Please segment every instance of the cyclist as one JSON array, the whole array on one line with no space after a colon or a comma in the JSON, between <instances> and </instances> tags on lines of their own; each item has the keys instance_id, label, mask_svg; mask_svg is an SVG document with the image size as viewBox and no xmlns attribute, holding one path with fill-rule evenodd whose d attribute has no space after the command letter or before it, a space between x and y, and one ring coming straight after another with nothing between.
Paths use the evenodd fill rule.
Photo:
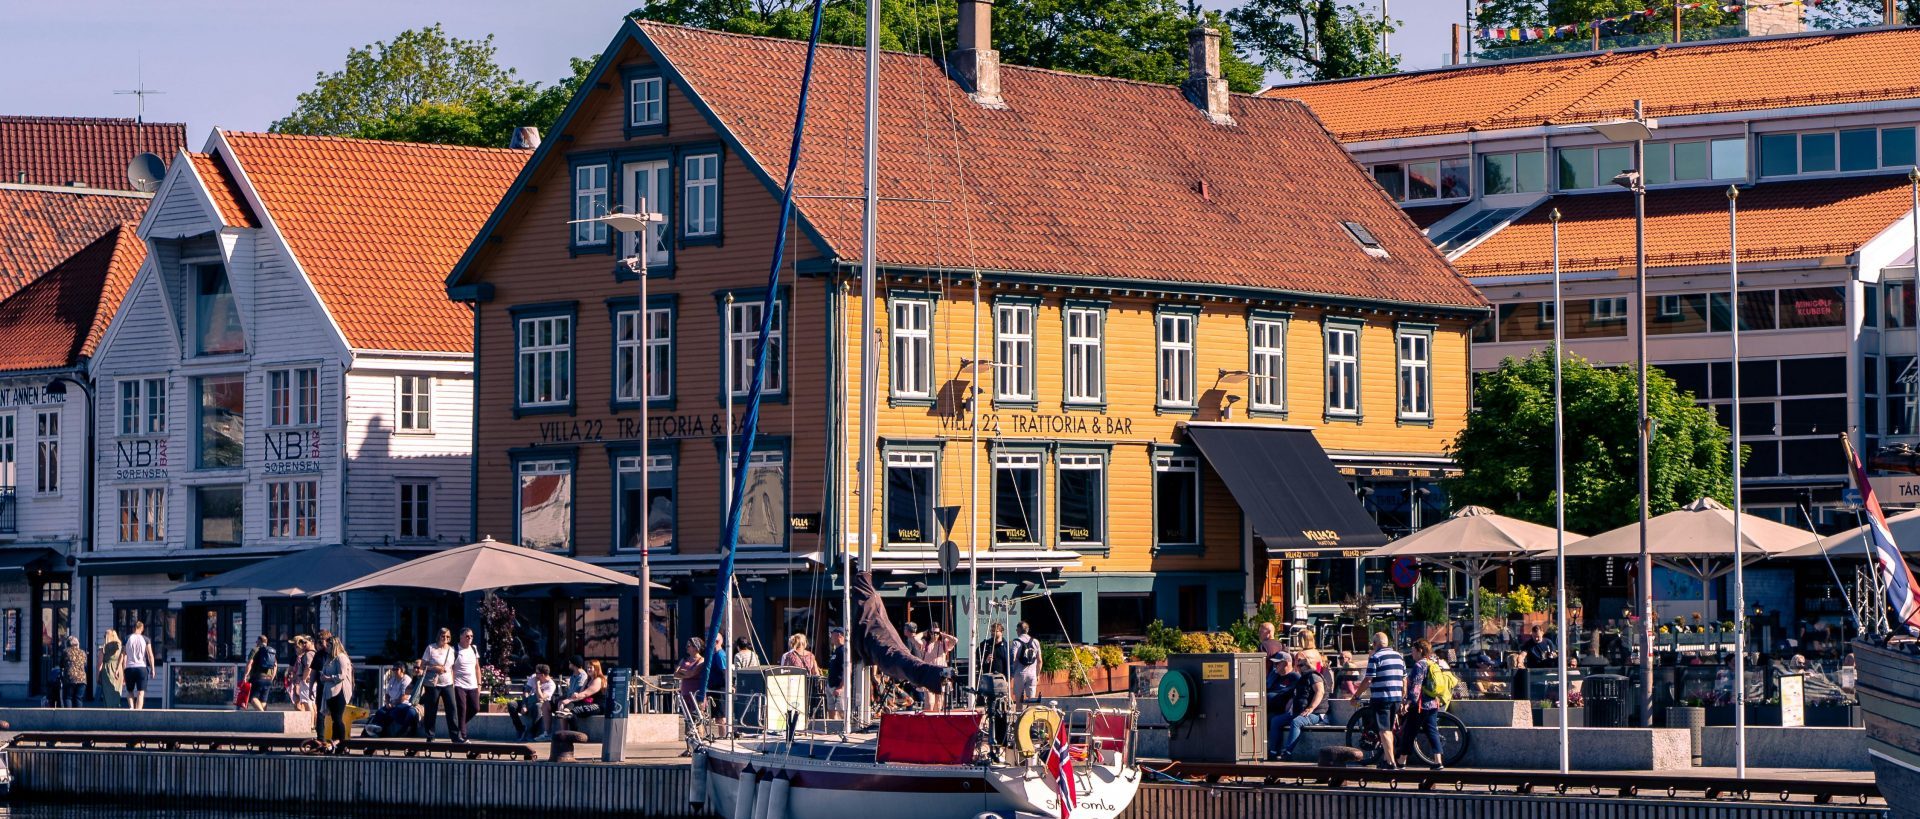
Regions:
<instances>
[{"instance_id":1,"label":"cyclist","mask_svg":"<svg viewBox=\"0 0 1920 819\"><path fill-rule=\"evenodd\" d=\"M1361 705L1362 694L1367 693L1368 697L1365 707L1380 738L1380 754L1378 765L1381 769L1392 770L1398 767L1394 744L1395 717L1404 709L1406 688L1406 664L1402 655L1391 647L1391 639L1386 632L1375 632L1371 640L1373 651L1368 659L1364 676L1350 700L1355 705Z\"/></svg>"},{"instance_id":2,"label":"cyclist","mask_svg":"<svg viewBox=\"0 0 1920 819\"><path fill-rule=\"evenodd\" d=\"M1406 674L1406 686L1407 698L1412 705L1414 728L1409 733L1409 742L1417 741L1417 734L1424 734L1433 750L1434 760L1430 767L1435 770L1442 770L1445 751L1439 729L1439 717L1443 709L1443 704L1439 698L1427 695L1423 690L1425 682L1439 661L1434 658L1433 650L1429 641L1422 639L1414 642L1412 646L1412 662Z\"/></svg>"}]
</instances>

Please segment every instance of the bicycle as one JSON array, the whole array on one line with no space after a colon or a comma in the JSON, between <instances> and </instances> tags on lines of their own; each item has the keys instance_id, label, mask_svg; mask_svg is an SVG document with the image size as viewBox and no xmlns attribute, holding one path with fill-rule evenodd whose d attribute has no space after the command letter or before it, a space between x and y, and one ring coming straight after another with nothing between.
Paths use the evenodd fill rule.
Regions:
<instances>
[{"instance_id":1,"label":"bicycle","mask_svg":"<svg viewBox=\"0 0 1920 819\"><path fill-rule=\"evenodd\" d=\"M1428 766L1438 765L1453 766L1465 757L1471 742L1471 735L1466 725L1456 716L1443 710L1438 718L1442 749L1434 749L1426 736L1405 713L1395 715L1394 733L1396 756L1416 758ZM1380 748L1380 737L1368 707L1361 707L1348 721L1345 736L1346 744L1362 751L1367 762L1377 761Z\"/></svg>"}]
</instances>

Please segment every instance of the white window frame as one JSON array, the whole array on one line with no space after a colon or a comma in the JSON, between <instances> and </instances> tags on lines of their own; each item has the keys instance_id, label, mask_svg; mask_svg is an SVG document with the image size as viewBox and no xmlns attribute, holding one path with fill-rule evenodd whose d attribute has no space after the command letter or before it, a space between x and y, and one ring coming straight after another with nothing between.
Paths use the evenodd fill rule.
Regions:
<instances>
[{"instance_id":1,"label":"white window frame","mask_svg":"<svg viewBox=\"0 0 1920 819\"><path fill-rule=\"evenodd\" d=\"M1397 380L1398 386L1398 415L1401 419L1426 421L1433 418L1432 395L1432 332L1427 330L1402 329L1396 335Z\"/></svg>"},{"instance_id":2,"label":"white window frame","mask_svg":"<svg viewBox=\"0 0 1920 819\"><path fill-rule=\"evenodd\" d=\"M573 202L572 211L574 220L572 238L576 246L595 246L607 244L608 239L608 228L605 222L576 221L592 219L607 214L609 205L610 166L603 162L573 166Z\"/></svg>"},{"instance_id":3,"label":"white window frame","mask_svg":"<svg viewBox=\"0 0 1920 819\"><path fill-rule=\"evenodd\" d=\"M1039 546L1042 542L1041 531L1046 521L1046 490L1044 484L1044 453L1034 450L1008 450L993 453L994 484L991 489L994 507L992 511L993 547ZM1035 495L1033 507L1028 513L1029 523L1028 539L1020 541L1000 541L998 535L998 507L997 476L1000 470L1032 470L1034 475Z\"/></svg>"},{"instance_id":4,"label":"white window frame","mask_svg":"<svg viewBox=\"0 0 1920 819\"><path fill-rule=\"evenodd\" d=\"M1107 457L1101 453L1083 452L1059 452L1055 458L1057 471L1095 471L1100 473L1098 481L1099 505L1096 516L1102 530L1099 537L1083 541L1067 539L1060 521L1060 505L1064 499L1060 481L1056 477L1055 498L1055 527L1060 546L1064 548L1081 549L1100 549L1105 547L1109 505L1109 494L1107 482Z\"/></svg>"},{"instance_id":5,"label":"white window frame","mask_svg":"<svg viewBox=\"0 0 1920 819\"><path fill-rule=\"evenodd\" d=\"M1657 296L1657 314L1660 319L1677 319L1682 317L1684 308L1684 301L1681 294L1666 294Z\"/></svg>"},{"instance_id":6,"label":"white window frame","mask_svg":"<svg viewBox=\"0 0 1920 819\"><path fill-rule=\"evenodd\" d=\"M1104 328L1105 310L1095 307L1067 307L1064 312L1066 366L1064 375L1066 404L1097 405L1105 402L1104 351Z\"/></svg>"},{"instance_id":7,"label":"white window frame","mask_svg":"<svg viewBox=\"0 0 1920 819\"><path fill-rule=\"evenodd\" d=\"M1034 381L1036 304L1022 302L996 304L994 308L995 324L995 401L1032 402L1036 399Z\"/></svg>"},{"instance_id":8,"label":"white window frame","mask_svg":"<svg viewBox=\"0 0 1920 819\"><path fill-rule=\"evenodd\" d=\"M1193 313L1165 311L1156 314L1157 406L1176 408L1190 408L1197 405L1196 384L1196 343L1198 315Z\"/></svg>"},{"instance_id":9,"label":"white window frame","mask_svg":"<svg viewBox=\"0 0 1920 819\"><path fill-rule=\"evenodd\" d=\"M907 399L930 399L933 393L932 378L933 361L931 336L933 301L922 298L893 298L888 301L893 337L891 367L892 397Z\"/></svg>"},{"instance_id":10,"label":"white window frame","mask_svg":"<svg viewBox=\"0 0 1920 819\"><path fill-rule=\"evenodd\" d=\"M117 490L119 518L118 542L123 544L162 542L166 539L166 487L126 487Z\"/></svg>"},{"instance_id":11,"label":"white window frame","mask_svg":"<svg viewBox=\"0 0 1920 819\"><path fill-rule=\"evenodd\" d=\"M664 123L664 81L661 76L637 77L628 80L628 126L633 127L657 126Z\"/></svg>"},{"instance_id":12,"label":"white window frame","mask_svg":"<svg viewBox=\"0 0 1920 819\"><path fill-rule=\"evenodd\" d=\"M622 197L624 210L628 213L640 213L642 209L663 215L663 221L650 225L648 231L654 241L647 249L645 263L649 269L666 265L671 261L670 222L671 162L665 159L628 162L622 166L623 182ZM626 256L638 256L639 233L622 234L621 245Z\"/></svg>"},{"instance_id":13,"label":"white window frame","mask_svg":"<svg viewBox=\"0 0 1920 819\"><path fill-rule=\"evenodd\" d=\"M1553 326L1557 319L1557 304L1553 301L1541 301L1536 304L1537 321L1538 326L1543 328Z\"/></svg>"},{"instance_id":14,"label":"white window frame","mask_svg":"<svg viewBox=\"0 0 1920 819\"><path fill-rule=\"evenodd\" d=\"M1158 454L1153 458L1154 492L1158 493L1159 475L1169 473L1189 474L1194 488L1193 503L1194 541L1164 542L1159 540L1160 531L1157 516L1159 512L1158 498L1154 497L1152 529L1155 548L1198 548L1204 539L1203 524L1204 501L1201 496L1201 478L1198 456Z\"/></svg>"},{"instance_id":15,"label":"white window frame","mask_svg":"<svg viewBox=\"0 0 1920 819\"><path fill-rule=\"evenodd\" d=\"M319 482L315 479L269 481L266 485L267 503L267 538L285 540L313 539L319 536L318 492Z\"/></svg>"},{"instance_id":16,"label":"white window frame","mask_svg":"<svg viewBox=\"0 0 1920 819\"><path fill-rule=\"evenodd\" d=\"M167 431L167 380L163 378L128 378L115 381L118 412L118 435L131 436L162 434Z\"/></svg>"},{"instance_id":17,"label":"white window frame","mask_svg":"<svg viewBox=\"0 0 1920 819\"><path fill-rule=\"evenodd\" d=\"M1248 396L1250 410L1286 412L1286 338L1288 318L1276 316L1257 316L1249 319L1249 375Z\"/></svg>"},{"instance_id":18,"label":"white window frame","mask_svg":"<svg viewBox=\"0 0 1920 819\"><path fill-rule=\"evenodd\" d=\"M683 156L682 175L684 235L691 237L710 237L719 235L721 217L719 209L720 157L718 153L700 153Z\"/></svg>"},{"instance_id":19,"label":"white window frame","mask_svg":"<svg viewBox=\"0 0 1920 819\"><path fill-rule=\"evenodd\" d=\"M1359 389L1359 354L1360 326L1346 323L1328 323L1323 332L1325 353L1326 415L1341 417L1358 417L1361 413Z\"/></svg>"},{"instance_id":20,"label":"white window frame","mask_svg":"<svg viewBox=\"0 0 1920 819\"><path fill-rule=\"evenodd\" d=\"M0 488L17 490L17 414L9 412L0 413Z\"/></svg>"},{"instance_id":21,"label":"white window frame","mask_svg":"<svg viewBox=\"0 0 1920 819\"><path fill-rule=\"evenodd\" d=\"M524 408L566 406L572 402L573 348L573 318L566 315L549 315L520 318L516 323L516 405ZM544 360L549 364L547 383L541 384L539 364ZM540 343L542 328L548 329L547 343ZM530 329L534 343L528 343ZM542 387L547 396L541 400Z\"/></svg>"},{"instance_id":22,"label":"white window frame","mask_svg":"<svg viewBox=\"0 0 1920 819\"><path fill-rule=\"evenodd\" d=\"M765 301L733 301L727 309L728 381L735 397L743 397L750 394L754 367L757 362L754 355L759 336L760 318L758 313L766 304ZM776 300L772 302L773 318L768 338L768 360L773 364L763 381L762 395L783 394L785 365L784 330L784 300Z\"/></svg>"},{"instance_id":23,"label":"white window frame","mask_svg":"<svg viewBox=\"0 0 1920 819\"><path fill-rule=\"evenodd\" d=\"M395 407L396 431L403 433L433 433L433 408L436 380L432 375L397 375L395 379Z\"/></svg>"},{"instance_id":24,"label":"white window frame","mask_svg":"<svg viewBox=\"0 0 1920 819\"><path fill-rule=\"evenodd\" d=\"M36 490L39 494L58 494L61 490L61 421L62 411L58 409L35 410Z\"/></svg>"},{"instance_id":25,"label":"white window frame","mask_svg":"<svg viewBox=\"0 0 1920 819\"><path fill-rule=\"evenodd\" d=\"M313 367L271 369L268 374L269 384L269 427L301 427L317 425L319 412L319 370Z\"/></svg>"},{"instance_id":26,"label":"white window frame","mask_svg":"<svg viewBox=\"0 0 1920 819\"><path fill-rule=\"evenodd\" d=\"M653 307L643 310L621 310L615 317L616 401L635 404L642 400L642 392L646 401L658 401L671 398L673 356L672 351L672 309L665 307ZM640 378L643 361L647 383L641 385ZM639 337L642 326L646 336L643 342Z\"/></svg>"},{"instance_id":27,"label":"white window frame","mask_svg":"<svg viewBox=\"0 0 1920 819\"><path fill-rule=\"evenodd\" d=\"M1597 297L1590 300L1590 315L1592 323L1619 323L1628 321L1628 298L1623 296L1616 297Z\"/></svg>"},{"instance_id":28,"label":"white window frame","mask_svg":"<svg viewBox=\"0 0 1920 819\"><path fill-rule=\"evenodd\" d=\"M429 478L398 478L395 483L396 523L395 534L396 539L407 541L431 540L434 536L433 517L435 481ZM414 531L408 531L410 522Z\"/></svg>"}]
</instances>

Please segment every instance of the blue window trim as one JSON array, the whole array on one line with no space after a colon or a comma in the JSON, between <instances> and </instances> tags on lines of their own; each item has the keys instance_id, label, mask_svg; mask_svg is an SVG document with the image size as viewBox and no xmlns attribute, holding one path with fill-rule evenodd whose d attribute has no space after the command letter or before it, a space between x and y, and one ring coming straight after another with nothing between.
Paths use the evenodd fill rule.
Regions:
<instances>
[{"instance_id":1,"label":"blue window trim","mask_svg":"<svg viewBox=\"0 0 1920 819\"><path fill-rule=\"evenodd\" d=\"M1199 387L1199 333L1202 308L1197 305L1175 304L1156 304L1154 310L1153 343L1156 379L1154 385L1155 415L1181 415L1192 416L1198 412L1202 392ZM1193 321L1193 339L1192 343L1193 363L1192 381L1193 399L1192 404L1171 404L1164 401L1159 386L1166 381L1166 373L1161 371L1161 363L1159 329L1162 318L1170 315L1191 317Z\"/></svg>"},{"instance_id":2,"label":"blue window trim","mask_svg":"<svg viewBox=\"0 0 1920 819\"><path fill-rule=\"evenodd\" d=\"M755 452L778 451L783 455L784 475L783 487L786 497L786 510L789 520L788 525L782 527L782 542L777 548L782 551L791 551L792 537L791 517L795 514L793 506L793 485L794 467L791 437L786 435L763 434L759 435ZM726 436L723 427L712 439L715 460L720 470L720 480L724 484L726 472ZM723 485L718 499L720 528L724 532L728 513L727 500L733 487ZM764 545L751 545L741 544L742 551L768 553L774 552L776 547ZM676 460L676 470L680 465L680 461Z\"/></svg>"},{"instance_id":3,"label":"blue window trim","mask_svg":"<svg viewBox=\"0 0 1920 819\"><path fill-rule=\"evenodd\" d=\"M1253 326L1255 321L1278 321L1282 326L1282 371L1278 374L1281 410L1254 408L1251 403L1251 395L1248 396L1246 414L1249 418L1287 418L1291 407L1291 397L1287 382L1288 371L1293 367L1293 350L1289 336L1294 313L1290 311L1263 309L1256 308L1247 312L1247 370L1252 372Z\"/></svg>"},{"instance_id":4,"label":"blue window trim","mask_svg":"<svg viewBox=\"0 0 1920 819\"><path fill-rule=\"evenodd\" d=\"M884 292L887 323L887 343L886 352L889 376L887 387L889 407L932 407L936 405L941 391L933 372L935 357L933 349L933 328L937 323L935 311L939 305L936 293L920 290L890 289ZM893 359L897 329L894 319L893 307L896 302L921 302L927 304L929 321L927 353L922 363L928 374L929 394L925 397L903 397L898 394Z\"/></svg>"},{"instance_id":5,"label":"blue window trim","mask_svg":"<svg viewBox=\"0 0 1920 819\"><path fill-rule=\"evenodd\" d=\"M627 183L625 167L629 163L653 161L665 161L668 170L667 201L658 211L669 221L665 239L670 247L666 263L655 263L650 258L647 271L649 279L671 279L675 275L679 254L678 231L673 228L675 216L675 203L679 197L677 163L672 147L661 146L651 148L624 150L614 153L611 160L610 203L615 208L624 209ZM639 276L617 259L612 269L616 282L636 282ZM611 236L609 244L613 249L613 255L619 256L618 239Z\"/></svg>"},{"instance_id":6,"label":"blue window trim","mask_svg":"<svg viewBox=\"0 0 1920 819\"><path fill-rule=\"evenodd\" d=\"M996 456L1001 452L1023 453L1038 453L1042 459L1036 471L1038 475L1037 497L1034 506L1037 518L1033 541L1026 543L1003 544L1005 548L1031 548L1043 550L1049 549L1049 503L1047 477L1049 472L1050 454L1055 448L1055 442L992 439L986 452L989 480L987 487L989 506L989 549L1004 548L997 540L997 471Z\"/></svg>"},{"instance_id":7,"label":"blue window trim","mask_svg":"<svg viewBox=\"0 0 1920 819\"><path fill-rule=\"evenodd\" d=\"M615 511L614 525L610 534L610 554L637 554L639 550L624 547L621 543L619 522L617 516L620 505L620 488L618 461L621 457L639 457L641 448L637 442L608 443L605 447L610 471L613 476L611 500ZM649 438L648 443L649 456L665 455L669 457L675 484L674 515L671 547L653 554L679 554L682 499L680 492L680 443L679 439Z\"/></svg>"},{"instance_id":8,"label":"blue window trim","mask_svg":"<svg viewBox=\"0 0 1920 819\"><path fill-rule=\"evenodd\" d=\"M1365 365L1361 347L1367 322L1363 319L1340 316L1324 316L1321 323L1322 359L1320 367L1323 381L1322 395L1323 423L1343 422L1358 424L1364 422L1365 412L1362 371ZM1353 413L1334 413L1328 403L1327 362L1328 354L1327 337L1330 331L1336 329L1351 329L1355 334L1354 356L1355 360L1354 403L1355 408Z\"/></svg>"},{"instance_id":9,"label":"blue window trim","mask_svg":"<svg viewBox=\"0 0 1920 819\"><path fill-rule=\"evenodd\" d=\"M987 359L995 362L995 367L990 370L991 383L988 391L994 408L1037 408L1041 388L1038 357L1039 335L1039 310L1043 299L1036 296L1002 294L994 296L989 317L993 331L992 336L992 346ZM999 307L1008 306L1027 306L1033 313L1032 327L1030 373L1030 399L1003 399L998 392L998 367L1006 363L998 361L998 353L1001 340L997 318Z\"/></svg>"},{"instance_id":10,"label":"blue window trim","mask_svg":"<svg viewBox=\"0 0 1920 819\"><path fill-rule=\"evenodd\" d=\"M608 175L607 198L609 211L616 206L618 193L614 165L610 153L602 151L567 155L568 169L566 193L567 199L566 213L569 219L577 217L575 209L578 186L578 170L583 167L598 165L606 166ZM575 226L568 224L566 234L570 258L585 255L616 255L614 233L609 227L607 240L599 243L581 244L576 239Z\"/></svg>"},{"instance_id":11,"label":"blue window trim","mask_svg":"<svg viewBox=\"0 0 1920 819\"><path fill-rule=\"evenodd\" d=\"M792 291L790 285L779 285L776 297L781 306L783 326L781 368L782 389L778 391L763 391L763 403L788 403L791 383L793 339ZM731 344L726 331L726 297L731 294L736 302L760 302L765 292L762 287L724 289L714 291L718 327L723 348L722 363L725 364L725 345ZM718 405L725 406L731 373L722 371L718 380L715 398ZM736 406L744 396L735 396Z\"/></svg>"},{"instance_id":12,"label":"blue window trim","mask_svg":"<svg viewBox=\"0 0 1920 819\"><path fill-rule=\"evenodd\" d=\"M1154 556L1187 555L1195 556L1204 554L1207 540L1206 531L1206 462L1200 451L1189 442L1181 444L1151 444L1146 448L1148 472L1152 481L1150 492L1152 496L1151 532L1152 542L1150 554ZM1196 483L1196 542L1192 544L1178 544L1164 545L1159 542L1159 524L1158 473L1156 459L1162 456L1194 458L1197 462Z\"/></svg>"},{"instance_id":13,"label":"blue window trim","mask_svg":"<svg viewBox=\"0 0 1920 819\"><path fill-rule=\"evenodd\" d=\"M1103 299L1065 299L1059 309L1062 335L1061 340L1062 363L1061 402L1064 410L1089 410L1104 413L1108 408L1108 379L1107 356L1109 339L1106 332L1111 301ZM1069 310L1092 310L1098 314L1100 331L1100 390L1097 400L1075 400L1067 392L1067 379L1064 369L1070 358Z\"/></svg>"},{"instance_id":14,"label":"blue window trim","mask_svg":"<svg viewBox=\"0 0 1920 819\"><path fill-rule=\"evenodd\" d=\"M719 246L724 244L725 222L725 191L728 156L725 146L719 141L677 146L674 152L673 175L677 188L674 198L677 211L676 229L672 232L677 236L681 247L700 246ZM717 157L716 167L717 177L715 186L716 212L719 223L712 235L689 235L686 231L685 206L685 162L689 157L712 155Z\"/></svg>"},{"instance_id":15,"label":"blue window trim","mask_svg":"<svg viewBox=\"0 0 1920 819\"><path fill-rule=\"evenodd\" d=\"M926 542L921 544L895 543L884 529L889 518L891 496L887 486L888 455L892 452L931 452L934 456L932 493L935 507L940 506L943 471L945 466L944 443L937 439L881 439L880 444L880 527L882 531L881 548L896 552L924 552L936 550L941 539L953 539L953 532L938 532L938 520L928 522L936 530L925 534Z\"/></svg>"},{"instance_id":16,"label":"blue window trim","mask_svg":"<svg viewBox=\"0 0 1920 819\"><path fill-rule=\"evenodd\" d=\"M561 301L509 306L508 315L510 336L513 340L514 380L512 391L513 418L535 415L561 414L576 415L579 390L578 370L580 326L577 301ZM521 365L519 323L524 319L554 317L563 316L570 320L569 395L567 403L548 406L522 406L518 392Z\"/></svg>"},{"instance_id":17,"label":"blue window trim","mask_svg":"<svg viewBox=\"0 0 1920 819\"><path fill-rule=\"evenodd\" d=\"M1394 378L1396 397L1395 412L1396 426L1434 427L1437 414L1437 402L1434 395L1435 376L1434 355L1434 343L1438 328L1436 324L1417 322L1397 322L1394 327ZM1424 336L1427 341L1426 379L1428 410L1426 417L1408 416L1400 413L1399 344L1400 338L1406 335Z\"/></svg>"},{"instance_id":18,"label":"blue window trim","mask_svg":"<svg viewBox=\"0 0 1920 819\"><path fill-rule=\"evenodd\" d=\"M668 393L665 398L649 398L647 402L649 409L671 410L675 408L678 394L677 377L678 373L677 356L679 349L679 335L677 294L650 294L647 303L647 310L667 309L669 322ZM638 296L609 298L605 300L610 327L609 348L613 354L609 367L609 410L616 414L624 410L637 409L640 402L618 398L618 317L620 313L639 310ZM642 316L644 334L646 317Z\"/></svg>"},{"instance_id":19,"label":"blue window trim","mask_svg":"<svg viewBox=\"0 0 1920 819\"><path fill-rule=\"evenodd\" d=\"M624 136L628 138L666 134L668 125L668 84L657 64L638 64L620 66L622 107L622 120ZM660 123L637 125L632 122L632 90L635 80L659 78L661 87L660 101L661 105Z\"/></svg>"},{"instance_id":20,"label":"blue window trim","mask_svg":"<svg viewBox=\"0 0 1920 819\"><path fill-rule=\"evenodd\" d=\"M1062 442L1055 448L1053 470L1055 474L1054 523L1054 535L1059 548L1089 555L1107 556L1111 554L1113 535L1111 527L1111 473L1113 465L1112 444L1102 444ZM1060 534L1060 506L1059 475L1062 471L1059 457L1066 455L1098 455L1102 458L1101 479L1101 507L1100 512L1101 538L1098 544L1079 544L1066 541Z\"/></svg>"},{"instance_id":21,"label":"blue window trim","mask_svg":"<svg viewBox=\"0 0 1920 819\"><path fill-rule=\"evenodd\" d=\"M567 550L543 553L573 555L578 551L578 505L580 478L579 469L579 451L577 446L541 446L512 448L508 449L513 502L513 513L512 542L517 545L522 543L520 512L521 506L519 495L520 488L519 469L523 462L530 461L560 460L568 463L572 480L570 484L568 546Z\"/></svg>"}]
</instances>

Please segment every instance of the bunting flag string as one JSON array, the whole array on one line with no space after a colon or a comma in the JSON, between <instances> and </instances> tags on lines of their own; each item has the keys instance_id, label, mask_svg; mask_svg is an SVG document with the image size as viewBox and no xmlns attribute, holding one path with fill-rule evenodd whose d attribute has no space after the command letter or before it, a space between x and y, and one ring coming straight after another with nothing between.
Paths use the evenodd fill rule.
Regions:
<instances>
[{"instance_id":1,"label":"bunting flag string","mask_svg":"<svg viewBox=\"0 0 1920 819\"><path fill-rule=\"evenodd\" d=\"M1590 32L1599 27L1610 26L1627 21L1660 17L1673 12L1675 7L1669 6L1663 9L1649 8L1629 12L1613 17L1600 18L1586 23L1544 27L1484 27L1474 30L1478 39L1490 41L1529 42L1546 39L1566 37ZM1679 3L1678 9L1683 11L1710 8L1726 13L1784 7L1819 6L1828 0L1773 0L1769 2L1724 3L1694 2Z\"/></svg>"}]
</instances>

